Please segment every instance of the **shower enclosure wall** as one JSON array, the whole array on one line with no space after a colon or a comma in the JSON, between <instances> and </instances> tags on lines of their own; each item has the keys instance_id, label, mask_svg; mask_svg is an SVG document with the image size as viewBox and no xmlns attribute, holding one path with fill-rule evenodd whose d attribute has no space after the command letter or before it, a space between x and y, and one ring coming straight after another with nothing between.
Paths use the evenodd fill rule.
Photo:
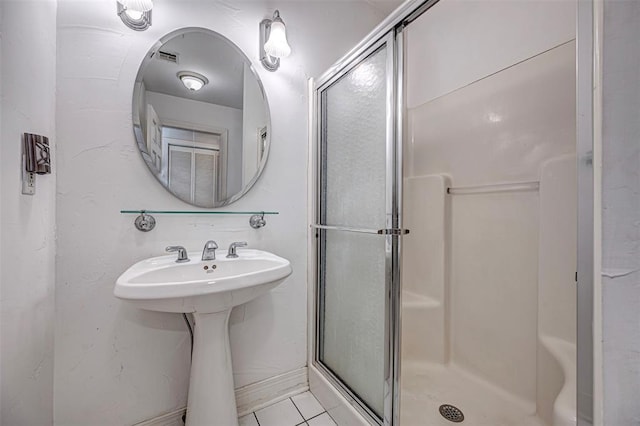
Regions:
<instances>
[{"instance_id":1,"label":"shower enclosure wall","mask_svg":"<svg viewBox=\"0 0 640 426\"><path fill-rule=\"evenodd\" d=\"M576 425L576 277L577 265L576 53L575 2L472 2L452 0L437 2L407 2L366 40L312 86L314 148L311 157L314 168L312 231L313 333L310 386L340 424L447 425L463 417L466 424L500 426L516 425L565 426Z\"/></svg>"},{"instance_id":2,"label":"shower enclosure wall","mask_svg":"<svg viewBox=\"0 0 640 426\"><path fill-rule=\"evenodd\" d=\"M576 155L575 4L554 2L532 5L484 2L440 2L405 28L407 128L404 153L404 224L412 233L403 239L402 276L402 425L447 425L437 409L447 403L461 409L468 424L500 426L519 425L576 425ZM529 32L526 28L538 19L545 22L544 15L555 17L556 23L546 22L544 36ZM500 16L503 23L496 22L494 16Z\"/></svg>"}]
</instances>

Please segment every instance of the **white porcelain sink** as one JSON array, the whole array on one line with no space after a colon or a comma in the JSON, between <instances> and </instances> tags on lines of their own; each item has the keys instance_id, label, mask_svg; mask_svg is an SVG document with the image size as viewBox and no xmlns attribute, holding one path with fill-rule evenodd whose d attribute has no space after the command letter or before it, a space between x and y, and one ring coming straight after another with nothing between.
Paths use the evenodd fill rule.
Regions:
<instances>
[{"instance_id":1,"label":"white porcelain sink","mask_svg":"<svg viewBox=\"0 0 640 426\"><path fill-rule=\"evenodd\" d=\"M201 261L201 252L188 252L190 261L185 263L177 263L175 254L146 259L133 265L118 278L114 292L116 297L133 303L143 309L166 312L191 312L210 313L223 311L247 302L265 293L282 282L292 271L289 261L271 253L259 250L241 249L237 259L226 258L227 250L217 250L217 259L212 261Z\"/></svg>"},{"instance_id":2,"label":"white porcelain sink","mask_svg":"<svg viewBox=\"0 0 640 426\"><path fill-rule=\"evenodd\" d=\"M237 426L237 415L228 332L228 321L232 308L247 302L267 292L278 285L293 272L288 260L264 251L247 249L240 249L237 258L226 258L227 250L217 250L217 260L201 261L201 252L188 252L189 262L176 263L177 255L168 255L147 259L134 264L118 278L114 291L115 296L143 309L156 311L180 313L193 313L195 321L193 350L186 422L187 426L221 425L228 426Z\"/></svg>"}]
</instances>

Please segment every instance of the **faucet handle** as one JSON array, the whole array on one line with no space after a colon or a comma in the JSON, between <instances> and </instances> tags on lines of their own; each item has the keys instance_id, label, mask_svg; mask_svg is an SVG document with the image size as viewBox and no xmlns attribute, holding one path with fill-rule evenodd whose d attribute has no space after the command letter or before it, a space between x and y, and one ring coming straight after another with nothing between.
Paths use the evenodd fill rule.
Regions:
<instances>
[{"instance_id":1,"label":"faucet handle","mask_svg":"<svg viewBox=\"0 0 640 426\"><path fill-rule=\"evenodd\" d=\"M218 249L218 245L216 241L212 240L210 240L205 243L205 248L208 249Z\"/></svg>"},{"instance_id":2,"label":"faucet handle","mask_svg":"<svg viewBox=\"0 0 640 426\"><path fill-rule=\"evenodd\" d=\"M226 257L229 258L237 258L238 256L236 253L236 248L239 247L245 247L249 244L248 243L243 241L244 242L232 242L229 246L228 253Z\"/></svg>"},{"instance_id":3,"label":"faucet handle","mask_svg":"<svg viewBox=\"0 0 640 426\"><path fill-rule=\"evenodd\" d=\"M190 259L188 258L186 249L182 246L169 246L164 249L168 252L178 252L178 258L175 263L181 263L190 261Z\"/></svg>"}]
</instances>

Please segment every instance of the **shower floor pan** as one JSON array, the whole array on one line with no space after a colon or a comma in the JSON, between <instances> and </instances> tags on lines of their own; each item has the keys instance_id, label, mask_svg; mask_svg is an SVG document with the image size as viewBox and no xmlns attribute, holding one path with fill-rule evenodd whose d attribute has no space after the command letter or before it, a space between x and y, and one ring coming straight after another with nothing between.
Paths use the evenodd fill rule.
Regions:
<instances>
[{"instance_id":1,"label":"shower floor pan","mask_svg":"<svg viewBox=\"0 0 640 426\"><path fill-rule=\"evenodd\" d=\"M453 366L445 366L438 364L408 362L403 363L401 401L401 426L451 426L455 425L484 426L547 426L545 422L521 401L510 396L478 378ZM465 419L460 423L454 423L444 418L438 409L444 404L453 405L462 411Z\"/></svg>"}]
</instances>

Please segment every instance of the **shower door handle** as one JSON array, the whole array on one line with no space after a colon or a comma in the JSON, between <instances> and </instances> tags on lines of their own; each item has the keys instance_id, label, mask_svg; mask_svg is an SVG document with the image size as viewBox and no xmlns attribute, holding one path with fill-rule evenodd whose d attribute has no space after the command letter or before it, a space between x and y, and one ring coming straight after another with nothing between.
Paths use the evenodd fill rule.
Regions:
<instances>
[{"instance_id":1,"label":"shower door handle","mask_svg":"<svg viewBox=\"0 0 640 426\"><path fill-rule=\"evenodd\" d=\"M338 226L311 224L310 226L315 229L333 230L350 232L370 234L385 235L393 235L400 236L408 234L411 232L407 229L394 228L376 229L357 228Z\"/></svg>"},{"instance_id":2,"label":"shower door handle","mask_svg":"<svg viewBox=\"0 0 640 426\"><path fill-rule=\"evenodd\" d=\"M387 228L385 229L381 229L377 231L378 234L387 235L391 235L400 236L405 235L410 233L410 229L392 228Z\"/></svg>"}]
</instances>

